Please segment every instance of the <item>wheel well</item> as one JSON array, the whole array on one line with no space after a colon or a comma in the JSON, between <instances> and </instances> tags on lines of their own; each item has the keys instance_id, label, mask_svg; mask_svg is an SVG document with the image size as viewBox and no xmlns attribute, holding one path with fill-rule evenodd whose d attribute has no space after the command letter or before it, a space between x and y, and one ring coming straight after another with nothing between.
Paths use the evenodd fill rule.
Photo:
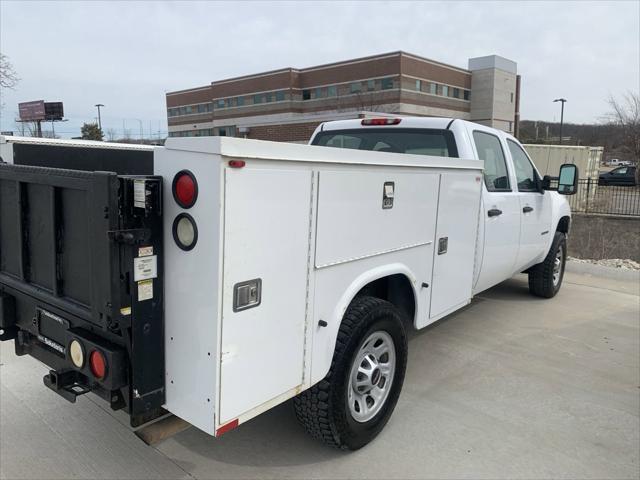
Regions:
<instances>
[{"instance_id":1,"label":"wheel well","mask_svg":"<svg viewBox=\"0 0 640 480\"><path fill-rule=\"evenodd\" d=\"M556 231L558 231L567 234L569 233L570 223L570 217L568 216L564 216L559 220L558 225Z\"/></svg>"},{"instance_id":2,"label":"wheel well","mask_svg":"<svg viewBox=\"0 0 640 480\"><path fill-rule=\"evenodd\" d=\"M407 319L413 322L415 314L416 302L414 292L409 279L403 274L395 274L377 279L364 286L355 296L365 295L376 297L390 302L406 315Z\"/></svg>"}]
</instances>

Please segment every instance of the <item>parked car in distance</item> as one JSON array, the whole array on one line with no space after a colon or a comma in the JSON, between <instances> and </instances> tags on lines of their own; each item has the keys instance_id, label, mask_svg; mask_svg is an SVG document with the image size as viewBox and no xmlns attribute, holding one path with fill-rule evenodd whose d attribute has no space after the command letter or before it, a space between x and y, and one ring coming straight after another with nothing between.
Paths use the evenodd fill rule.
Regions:
<instances>
[{"instance_id":1,"label":"parked car in distance","mask_svg":"<svg viewBox=\"0 0 640 480\"><path fill-rule=\"evenodd\" d=\"M636 166L622 166L605 173L600 173L598 184L601 185L624 186L636 186Z\"/></svg>"},{"instance_id":2,"label":"parked car in distance","mask_svg":"<svg viewBox=\"0 0 640 480\"><path fill-rule=\"evenodd\" d=\"M607 166L617 167L620 166L631 166L632 164L633 163L627 160L613 159L609 159L611 160L606 161L604 165Z\"/></svg>"}]
</instances>

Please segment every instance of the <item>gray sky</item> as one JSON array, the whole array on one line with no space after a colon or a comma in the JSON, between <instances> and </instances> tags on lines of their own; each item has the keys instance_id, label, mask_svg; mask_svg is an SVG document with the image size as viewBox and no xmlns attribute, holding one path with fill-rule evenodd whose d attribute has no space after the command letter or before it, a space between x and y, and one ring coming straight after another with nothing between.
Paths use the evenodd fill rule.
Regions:
<instances>
[{"instance_id":1,"label":"gray sky","mask_svg":"<svg viewBox=\"0 0 640 480\"><path fill-rule=\"evenodd\" d=\"M304 67L397 50L401 50L465 68L469 57L498 54L516 61L523 81L521 112L523 119L559 120L559 105L551 102L560 95L568 99L564 116L567 122L597 122L607 110L606 97L640 89L640 1L562 2L296 2L258 2L236 3L214 2L50 2L52 3L0 1L0 51L9 56L21 80L15 91L2 91L1 130L16 130L17 102L32 100L63 101L68 122L57 124L56 131L63 137L78 136L81 123L95 119L95 103L103 103L103 129L114 128L122 134L123 124L135 135L140 129L166 132L165 92L207 84L214 80L291 66Z\"/></svg>"}]
</instances>

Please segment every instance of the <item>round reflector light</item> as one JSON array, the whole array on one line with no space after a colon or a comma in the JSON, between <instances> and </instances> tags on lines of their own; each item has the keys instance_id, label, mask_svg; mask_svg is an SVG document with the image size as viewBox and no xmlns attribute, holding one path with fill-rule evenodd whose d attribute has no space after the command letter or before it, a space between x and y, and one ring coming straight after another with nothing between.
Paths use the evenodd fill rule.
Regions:
<instances>
[{"instance_id":1,"label":"round reflector light","mask_svg":"<svg viewBox=\"0 0 640 480\"><path fill-rule=\"evenodd\" d=\"M84 355L84 350L81 344L78 340L75 339L70 342L69 347L69 352L70 358L75 367L82 368L84 365L85 360Z\"/></svg>"},{"instance_id":2,"label":"round reflector light","mask_svg":"<svg viewBox=\"0 0 640 480\"><path fill-rule=\"evenodd\" d=\"M189 170L182 170L175 175L173 182L172 188L174 199L181 207L187 209L192 207L196 202L198 194L198 186L194 175Z\"/></svg>"},{"instance_id":3,"label":"round reflector light","mask_svg":"<svg viewBox=\"0 0 640 480\"><path fill-rule=\"evenodd\" d=\"M89 362L89 366L92 373L99 380L104 378L106 374L106 360L104 356L101 352L97 350L93 350L90 355Z\"/></svg>"},{"instance_id":4,"label":"round reflector light","mask_svg":"<svg viewBox=\"0 0 640 480\"><path fill-rule=\"evenodd\" d=\"M189 214L181 213L175 219L173 223L173 236L175 241L179 248L186 251L193 249L197 242L198 234L197 226L194 219Z\"/></svg>"}]
</instances>

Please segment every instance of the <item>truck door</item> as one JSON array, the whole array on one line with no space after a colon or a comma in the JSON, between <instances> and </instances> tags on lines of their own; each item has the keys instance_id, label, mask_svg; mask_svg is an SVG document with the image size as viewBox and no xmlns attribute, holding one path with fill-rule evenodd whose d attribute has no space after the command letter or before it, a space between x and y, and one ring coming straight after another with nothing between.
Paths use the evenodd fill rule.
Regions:
<instances>
[{"instance_id":1,"label":"truck door","mask_svg":"<svg viewBox=\"0 0 640 480\"><path fill-rule=\"evenodd\" d=\"M517 270L525 269L542 260L541 256L546 255L546 248L551 229L551 202L550 193L539 188L539 175L523 149L513 140L507 139L508 149L513 163L516 180L516 188L518 193L521 219L520 236L520 244L516 264Z\"/></svg>"},{"instance_id":2,"label":"truck door","mask_svg":"<svg viewBox=\"0 0 640 480\"><path fill-rule=\"evenodd\" d=\"M480 213L481 217L482 236L478 253L482 255L480 272L474 288L474 294L482 291L510 277L514 272L518 251L520 232L520 209L517 194L513 189L504 151L500 139L494 134L477 125L472 133L478 158L484 161L484 183Z\"/></svg>"}]
</instances>

